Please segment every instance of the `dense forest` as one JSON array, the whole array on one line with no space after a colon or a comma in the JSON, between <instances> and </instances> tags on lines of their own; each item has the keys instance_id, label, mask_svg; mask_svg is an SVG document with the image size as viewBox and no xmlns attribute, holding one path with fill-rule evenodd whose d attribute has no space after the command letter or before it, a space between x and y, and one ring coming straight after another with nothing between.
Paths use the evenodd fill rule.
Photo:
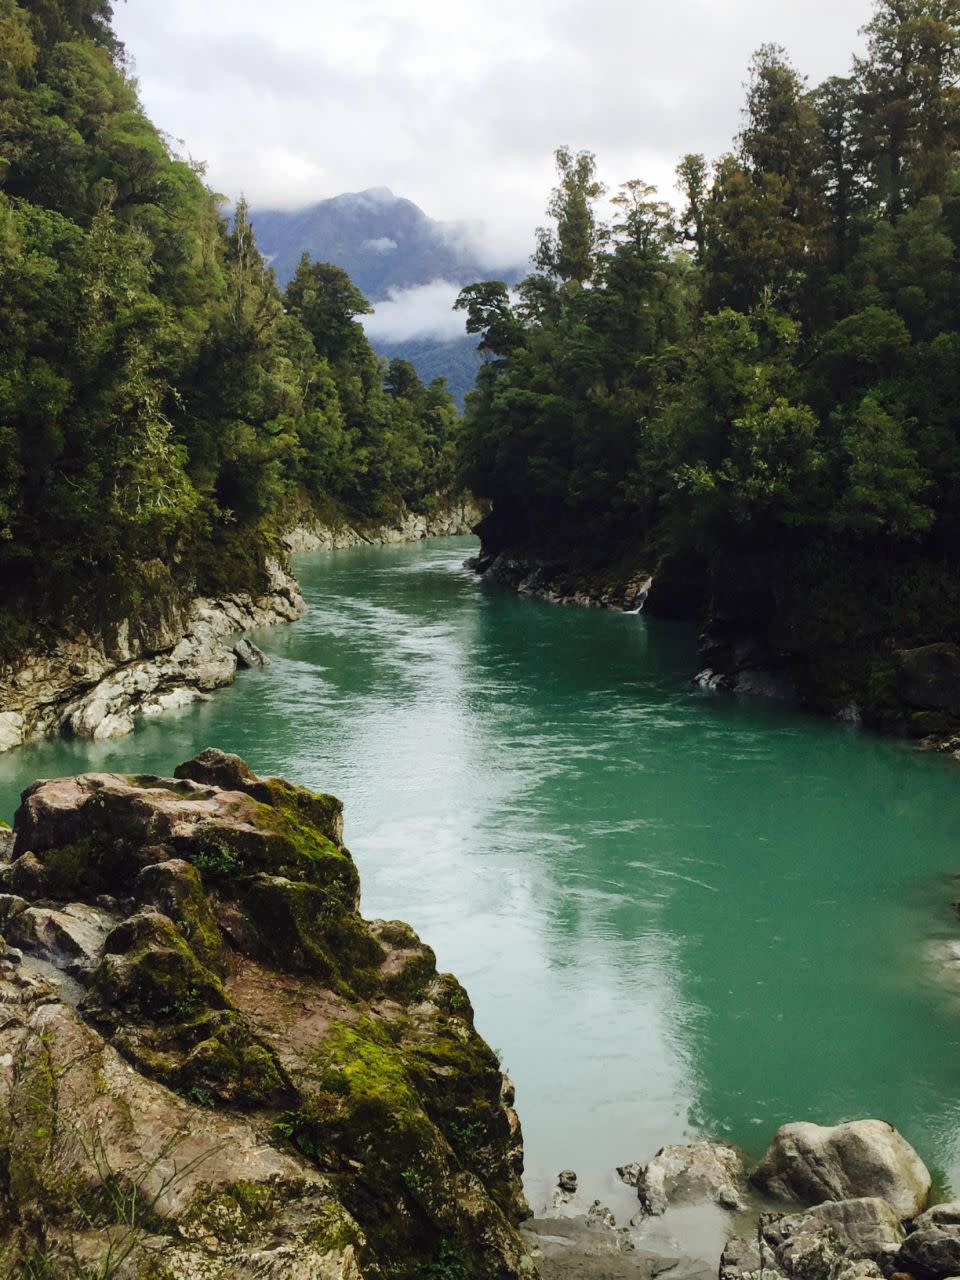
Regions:
<instances>
[{"instance_id":1,"label":"dense forest","mask_svg":"<svg viewBox=\"0 0 960 1280\"><path fill-rule=\"evenodd\" d=\"M243 202L227 219L223 202L145 116L112 29L108 0L0 0L0 583L0 656L9 656L40 634L125 615L158 591L211 591L257 587L263 562L293 507L383 519L405 504L422 505L450 485L457 414L441 380L425 388L407 362L387 364L373 353L357 319L370 307L342 270L304 258L284 293L264 264Z\"/></svg>"},{"instance_id":2,"label":"dense forest","mask_svg":"<svg viewBox=\"0 0 960 1280\"><path fill-rule=\"evenodd\" d=\"M560 149L550 228L539 231L532 272L514 293L496 281L471 285L458 302L487 357L463 430L463 470L472 488L495 503L483 533L488 553L511 549L598 583L641 563L658 572L660 607L751 631L772 654L800 664L810 697L835 711L854 699L878 720L895 713L895 649L960 636L960 9L959 0L879 0L851 74L810 89L779 46L763 46L750 66L742 128L732 150L712 163L693 153L679 163L676 209L641 181L629 181L613 195L607 221L597 214L604 195L593 155Z\"/></svg>"}]
</instances>

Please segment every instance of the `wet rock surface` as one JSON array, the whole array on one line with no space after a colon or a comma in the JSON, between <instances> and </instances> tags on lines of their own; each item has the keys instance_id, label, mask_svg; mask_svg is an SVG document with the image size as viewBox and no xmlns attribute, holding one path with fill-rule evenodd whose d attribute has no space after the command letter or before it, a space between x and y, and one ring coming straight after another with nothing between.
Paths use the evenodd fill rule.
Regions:
<instances>
[{"instance_id":1,"label":"wet rock surface","mask_svg":"<svg viewBox=\"0 0 960 1280\"><path fill-rule=\"evenodd\" d=\"M274 1280L421 1276L424 1267L504 1279L536 1272L517 1225L527 1212L521 1189L522 1145L511 1087L473 1026L470 1000L454 977L437 973L433 954L405 924L361 919L357 872L342 842L342 812L338 801L254 774L238 758L207 751L169 778L92 775L37 784L26 792L15 823L11 862L0 865L0 1027L0 1275L68 1274L77 1259L95 1275L113 1258L117 1280L252 1277Z\"/></svg>"}]
</instances>

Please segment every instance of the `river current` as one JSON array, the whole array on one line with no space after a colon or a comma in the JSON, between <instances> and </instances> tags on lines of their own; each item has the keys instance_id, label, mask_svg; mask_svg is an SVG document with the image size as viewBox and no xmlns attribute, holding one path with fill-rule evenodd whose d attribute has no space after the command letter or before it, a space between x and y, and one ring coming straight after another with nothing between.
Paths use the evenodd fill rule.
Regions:
<instances>
[{"instance_id":1,"label":"river current","mask_svg":"<svg viewBox=\"0 0 960 1280\"><path fill-rule=\"evenodd\" d=\"M471 991L480 1031L498 1050L517 1087L531 1190L538 1201L558 1168L572 1167L600 1193L614 1166L699 1135L727 1139L758 1155L783 1121L885 1117L905 1133L942 1181L960 1191L960 992L941 981L929 960L930 944L959 935L950 907L960 866L960 766L775 705L700 692L690 685L697 654L691 628L636 616L552 606L486 586L461 567L472 540L450 539L414 545L299 556L294 564L310 608L299 623L254 634L273 662L204 703L154 722L113 743L53 742L0 756L0 816L12 817L19 791L35 778L94 769L165 773L207 745L240 753L255 767L343 797L348 841L361 872L364 913L410 921Z\"/></svg>"}]
</instances>

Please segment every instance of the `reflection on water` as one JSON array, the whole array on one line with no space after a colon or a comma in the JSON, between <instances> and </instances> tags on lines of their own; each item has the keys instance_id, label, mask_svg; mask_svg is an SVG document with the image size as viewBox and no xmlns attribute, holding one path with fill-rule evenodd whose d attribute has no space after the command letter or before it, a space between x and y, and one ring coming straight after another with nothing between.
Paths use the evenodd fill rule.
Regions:
<instances>
[{"instance_id":1,"label":"reflection on water","mask_svg":"<svg viewBox=\"0 0 960 1280\"><path fill-rule=\"evenodd\" d=\"M345 798L349 841L362 872L365 912L409 919L472 991L480 1027L516 1080L532 1184L568 1165L598 1186L617 1163L648 1156L660 1145L706 1132L758 1152L782 1121L879 1115L899 1125L932 1164L960 1185L960 1005L925 972L923 952L931 931L950 932L948 874L960 870L960 775L954 765L775 707L702 694L689 686L696 653L690 629L644 618L548 606L485 587L459 567L470 541L302 556L297 566L311 610L299 624L256 635L274 662L213 699L113 744L51 743L0 759L0 812L12 813L16 792L34 777L90 768L165 771L207 744L242 753L260 771L278 772Z\"/></svg>"}]
</instances>

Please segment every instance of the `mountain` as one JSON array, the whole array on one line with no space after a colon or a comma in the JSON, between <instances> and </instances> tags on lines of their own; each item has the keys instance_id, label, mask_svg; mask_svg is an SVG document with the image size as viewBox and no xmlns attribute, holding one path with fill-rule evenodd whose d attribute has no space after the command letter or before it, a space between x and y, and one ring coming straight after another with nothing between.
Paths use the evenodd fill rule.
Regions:
<instances>
[{"instance_id":1,"label":"mountain","mask_svg":"<svg viewBox=\"0 0 960 1280\"><path fill-rule=\"evenodd\" d=\"M515 267L505 271L482 264L470 246L463 227L434 220L410 200L394 195L388 188L377 188L339 195L298 211L258 210L251 215L260 250L270 261L282 285L291 278L303 253L344 268L372 304L386 301L396 294L440 280L459 286L495 276L513 281L523 273ZM425 331L423 318L406 333L400 326L388 336L370 336L373 347L382 355L410 360L425 383L441 375L447 378L451 392L462 409L465 394L473 387L480 361L474 337L449 337L449 325L440 324L442 317L438 314L436 332Z\"/></svg>"},{"instance_id":2,"label":"mountain","mask_svg":"<svg viewBox=\"0 0 960 1280\"><path fill-rule=\"evenodd\" d=\"M388 188L375 188L361 192L343 194L297 211L260 210L254 214L253 221L260 249L270 260L282 285L290 280L304 251L316 260L327 261L343 268L371 301L385 300L392 289L405 289L443 278L462 285L486 277L490 269L481 265L467 245L461 227L432 220L412 201L395 196Z\"/></svg>"}]
</instances>

